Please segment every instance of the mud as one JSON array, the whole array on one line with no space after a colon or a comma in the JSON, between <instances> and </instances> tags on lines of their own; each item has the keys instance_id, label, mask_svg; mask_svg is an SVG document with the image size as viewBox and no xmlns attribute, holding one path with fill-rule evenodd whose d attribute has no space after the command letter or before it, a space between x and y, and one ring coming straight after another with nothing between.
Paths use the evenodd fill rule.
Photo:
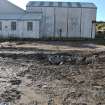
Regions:
<instances>
[{"instance_id":1,"label":"mud","mask_svg":"<svg viewBox=\"0 0 105 105\"><path fill-rule=\"evenodd\" d=\"M105 105L105 56L105 52L102 48L100 51L89 51L87 54L87 51L81 52L72 52L72 51L64 53L52 52L40 52L28 50L23 52L23 51L12 49L3 49L0 53L0 104L7 105Z\"/></svg>"}]
</instances>

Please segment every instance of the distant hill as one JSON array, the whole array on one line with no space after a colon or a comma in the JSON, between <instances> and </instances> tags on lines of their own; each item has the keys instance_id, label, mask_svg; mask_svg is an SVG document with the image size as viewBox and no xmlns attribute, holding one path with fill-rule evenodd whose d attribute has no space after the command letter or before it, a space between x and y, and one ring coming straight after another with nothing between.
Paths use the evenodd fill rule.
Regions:
<instances>
[{"instance_id":1,"label":"distant hill","mask_svg":"<svg viewBox=\"0 0 105 105\"><path fill-rule=\"evenodd\" d=\"M105 22L100 23L102 22L98 23L97 22L96 27L97 31L100 30L105 30Z\"/></svg>"}]
</instances>

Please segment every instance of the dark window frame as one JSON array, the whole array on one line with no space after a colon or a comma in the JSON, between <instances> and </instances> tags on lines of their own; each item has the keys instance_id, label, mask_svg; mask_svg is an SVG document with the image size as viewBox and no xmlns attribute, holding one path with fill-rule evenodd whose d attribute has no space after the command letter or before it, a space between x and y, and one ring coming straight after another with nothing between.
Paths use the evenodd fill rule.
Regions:
<instances>
[{"instance_id":1,"label":"dark window frame","mask_svg":"<svg viewBox=\"0 0 105 105\"><path fill-rule=\"evenodd\" d=\"M14 21L12 21L11 24L11 29L12 31L16 31L17 27L17 23Z\"/></svg>"},{"instance_id":2,"label":"dark window frame","mask_svg":"<svg viewBox=\"0 0 105 105\"><path fill-rule=\"evenodd\" d=\"M2 31L2 22L0 22L0 31Z\"/></svg>"},{"instance_id":3,"label":"dark window frame","mask_svg":"<svg viewBox=\"0 0 105 105\"><path fill-rule=\"evenodd\" d=\"M27 31L33 31L33 22L27 22Z\"/></svg>"}]
</instances>

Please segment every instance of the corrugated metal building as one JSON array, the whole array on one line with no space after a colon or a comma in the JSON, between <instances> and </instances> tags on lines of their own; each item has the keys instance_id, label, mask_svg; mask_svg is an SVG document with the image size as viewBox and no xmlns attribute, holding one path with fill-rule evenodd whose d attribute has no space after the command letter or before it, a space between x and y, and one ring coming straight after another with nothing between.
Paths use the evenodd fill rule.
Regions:
<instances>
[{"instance_id":1,"label":"corrugated metal building","mask_svg":"<svg viewBox=\"0 0 105 105\"><path fill-rule=\"evenodd\" d=\"M36 1L31 1L27 4L26 9L25 11L14 5L8 1L6 0L1 0L0 3L0 7L2 8L2 12L0 9L0 35L4 37L10 37L31 38L51 38L56 37L56 38L60 37L71 38L71 37L75 38L95 38L95 25L94 21L96 21L96 13L97 9L95 5L92 3L71 2L54 2Z\"/></svg>"}]
</instances>

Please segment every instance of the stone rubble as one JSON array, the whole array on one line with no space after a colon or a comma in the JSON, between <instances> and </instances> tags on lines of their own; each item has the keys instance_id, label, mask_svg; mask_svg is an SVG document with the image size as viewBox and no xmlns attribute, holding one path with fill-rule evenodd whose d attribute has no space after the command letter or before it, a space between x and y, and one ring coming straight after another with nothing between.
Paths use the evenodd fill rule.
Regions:
<instances>
[{"instance_id":1,"label":"stone rubble","mask_svg":"<svg viewBox=\"0 0 105 105\"><path fill-rule=\"evenodd\" d=\"M97 60L96 55L86 56L77 55L73 54L68 56L67 54L67 56L63 55L58 55L60 54L56 55L58 54L54 55L48 55L48 60L50 64L57 65L61 65L67 63L65 62L70 62L72 64L95 64L93 63L97 62Z\"/></svg>"}]
</instances>

